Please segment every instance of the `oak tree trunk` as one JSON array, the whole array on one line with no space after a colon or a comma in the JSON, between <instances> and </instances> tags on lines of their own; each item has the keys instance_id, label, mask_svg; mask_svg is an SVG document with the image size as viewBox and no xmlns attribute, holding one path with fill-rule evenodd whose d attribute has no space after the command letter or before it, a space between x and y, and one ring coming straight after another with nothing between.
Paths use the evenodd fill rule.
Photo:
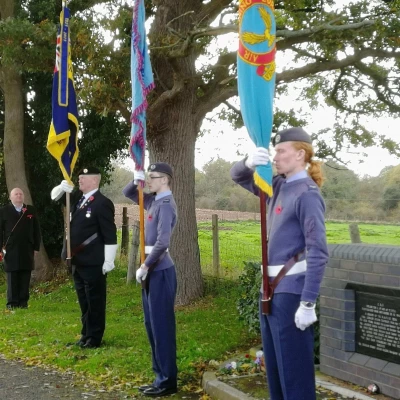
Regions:
<instances>
[{"instance_id":1,"label":"oak tree trunk","mask_svg":"<svg viewBox=\"0 0 400 400\"><path fill-rule=\"evenodd\" d=\"M172 187L173 194L178 207L178 221L172 237L171 250L171 255L176 264L178 284L177 304L187 304L203 295L203 281L201 271L195 208L194 165L194 157L195 143L197 131L195 127L190 126L190 116L180 104L175 104L168 111L171 122L169 130L155 140L148 141L152 162L160 161L167 162L173 166L174 172ZM178 142L180 151L176 151Z\"/></svg>"},{"instance_id":2,"label":"oak tree trunk","mask_svg":"<svg viewBox=\"0 0 400 400\"><path fill-rule=\"evenodd\" d=\"M18 66L8 65L0 65L0 88L4 96L5 112L4 139L4 162L7 188L9 193L13 188L17 187L23 190L25 197L25 203L33 204L27 180L25 168L24 149L24 94L21 74ZM35 257L35 270L33 274L33 279L39 281L50 279L54 269L49 259L41 241L40 251ZM2 0L0 7L0 20L14 17L14 12L15 4L14 0Z\"/></svg>"}]
</instances>

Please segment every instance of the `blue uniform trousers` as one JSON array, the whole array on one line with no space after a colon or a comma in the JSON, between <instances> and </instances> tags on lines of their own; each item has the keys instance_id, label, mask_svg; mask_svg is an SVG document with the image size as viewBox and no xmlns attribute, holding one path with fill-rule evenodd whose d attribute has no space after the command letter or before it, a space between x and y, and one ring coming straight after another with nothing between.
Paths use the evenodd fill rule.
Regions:
<instances>
[{"instance_id":1,"label":"blue uniform trousers","mask_svg":"<svg viewBox=\"0 0 400 400\"><path fill-rule=\"evenodd\" d=\"M156 377L153 383L154 387L165 388L177 388L176 341L176 329L174 307L177 285L176 274L174 266L160 271L153 271L149 277L148 290L142 289L142 298L144 313L145 325L152 352L152 367Z\"/></svg>"},{"instance_id":2,"label":"blue uniform trousers","mask_svg":"<svg viewBox=\"0 0 400 400\"><path fill-rule=\"evenodd\" d=\"M300 295L285 293L279 293L274 295L269 316L262 315L261 306L259 310L263 348L267 372L267 377L271 400L316 400L314 361L314 334L312 326L303 331L297 328L294 321L294 317L300 303Z\"/></svg>"}]
</instances>

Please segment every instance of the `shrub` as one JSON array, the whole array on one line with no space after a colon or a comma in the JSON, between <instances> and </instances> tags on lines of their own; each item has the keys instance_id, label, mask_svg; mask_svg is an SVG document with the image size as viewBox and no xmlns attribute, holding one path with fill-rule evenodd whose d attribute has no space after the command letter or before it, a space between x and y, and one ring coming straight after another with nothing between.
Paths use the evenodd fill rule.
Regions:
<instances>
[{"instance_id":1,"label":"shrub","mask_svg":"<svg viewBox=\"0 0 400 400\"><path fill-rule=\"evenodd\" d=\"M244 262L243 274L239 278L239 298L237 302L237 307L239 314L239 319L246 323L250 332L260 333L258 310L259 292L260 294L261 282L260 263L252 262Z\"/></svg>"},{"instance_id":2,"label":"shrub","mask_svg":"<svg viewBox=\"0 0 400 400\"><path fill-rule=\"evenodd\" d=\"M239 284L238 288L239 292L239 298L237 302L237 307L239 314L239 319L245 322L248 326L249 331L255 333L260 333L259 318L259 313L258 309L259 305L259 296L261 285L261 277L260 268L261 262L258 263L254 262L245 262L243 273L239 278ZM319 364L320 337L319 314L319 300L317 300L316 311L318 320L314 325L314 360L315 364Z\"/></svg>"}]
</instances>

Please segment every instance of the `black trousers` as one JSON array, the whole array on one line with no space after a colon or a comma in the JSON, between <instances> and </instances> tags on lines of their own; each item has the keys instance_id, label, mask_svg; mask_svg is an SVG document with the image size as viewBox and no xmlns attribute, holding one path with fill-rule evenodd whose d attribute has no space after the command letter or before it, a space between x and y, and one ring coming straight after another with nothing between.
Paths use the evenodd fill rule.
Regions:
<instances>
[{"instance_id":1,"label":"black trousers","mask_svg":"<svg viewBox=\"0 0 400 400\"><path fill-rule=\"evenodd\" d=\"M81 316L82 328L81 332L82 340L86 341L90 339L91 343L95 345L100 345L104 333L105 327L106 301L106 276L102 272L102 266L91 266L87 267L77 266L73 266L72 271L77 295L81 310Z\"/></svg>"},{"instance_id":2,"label":"black trousers","mask_svg":"<svg viewBox=\"0 0 400 400\"><path fill-rule=\"evenodd\" d=\"M29 298L29 288L32 270L21 270L19 271L7 272L7 307L27 307Z\"/></svg>"}]
</instances>

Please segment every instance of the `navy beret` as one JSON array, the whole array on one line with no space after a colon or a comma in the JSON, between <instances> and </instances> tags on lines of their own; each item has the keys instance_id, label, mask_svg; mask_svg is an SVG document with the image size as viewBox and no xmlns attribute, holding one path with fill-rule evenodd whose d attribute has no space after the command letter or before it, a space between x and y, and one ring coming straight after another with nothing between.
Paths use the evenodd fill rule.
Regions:
<instances>
[{"instance_id":1,"label":"navy beret","mask_svg":"<svg viewBox=\"0 0 400 400\"><path fill-rule=\"evenodd\" d=\"M280 143L290 141L304 142L312 144L311 138L309 134L303 129L299 127L293 127L295 128L291 128L283 130L278 132L272 140L272 144L275 146Z\"/></svg>"},{"instance_id":2,"label":"navy beret","mask_svg":"<svg viewBox=\"0 0 400 400\"><path fill-rule=\"evenodd\" d=\"M166 163L162 162L156 162L158 163L153 163L149 165L148 170L148 172L155 172L164 173L170 176L171 178L173 175L173 171L170 165Z\"/></svg>"},{"instance_id":3,"label":"navy beret","mask_svg":"<svg viewBox=\"0 0 400 400\"><path fill-rule=\"evenodd\" d=\"M86 167L88 168L84 168L79 172L78 176L81 175L97 175L101 174L100 170L94 167Z\"/></svg>"}]
</instances>

